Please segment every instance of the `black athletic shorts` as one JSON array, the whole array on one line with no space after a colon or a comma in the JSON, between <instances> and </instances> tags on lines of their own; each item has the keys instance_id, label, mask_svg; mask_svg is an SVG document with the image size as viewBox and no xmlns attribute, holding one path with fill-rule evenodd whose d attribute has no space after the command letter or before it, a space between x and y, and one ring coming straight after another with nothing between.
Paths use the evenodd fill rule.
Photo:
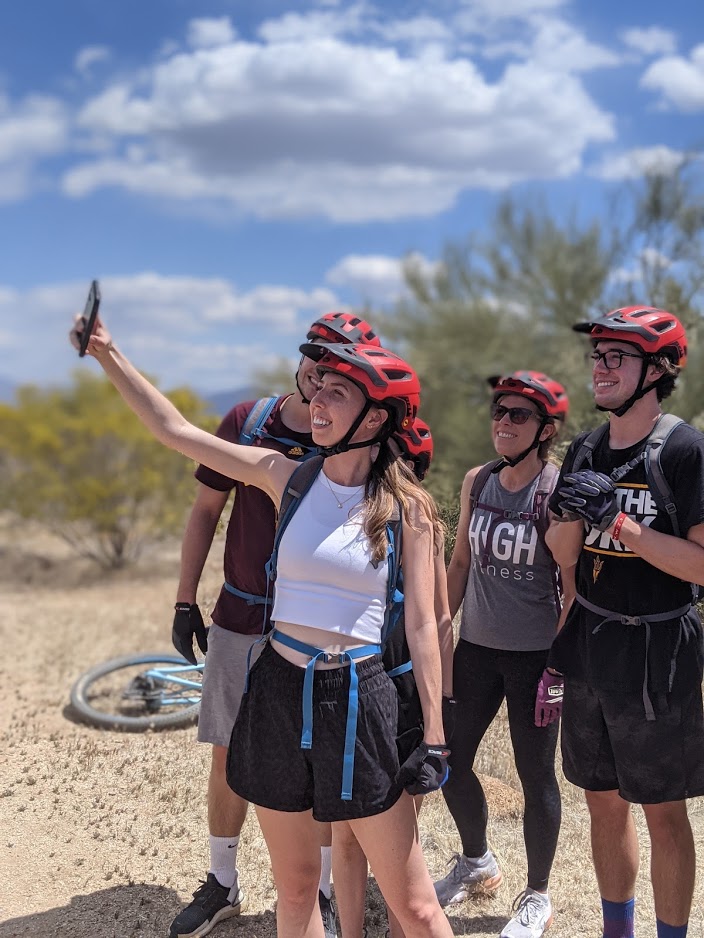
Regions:
<instances>
[{"instance_id":1,"label":"black athletic shorts","mask_svg":"<svg viewBox=\"0 0 704 938\"><path fill-rule=\"evenodd\" d=\"M570 782L588 791L617 790L624 800L640 804L656 804L704 795L704 721L701 687L699 683L687 693L669 694L650 694L657 719L650 722L646 718L642 696L639 692L605 692L592 689L583 681L566 678L561 737L564 774Z\"/></svg>"},{"instance_id":2,"label":"black athletic shorts","mask_svg":"<svg viewBox=\"0 0 704 938\"><path fill-rule=\"evenodd\" d=\"M230 786L239 796L256 805L283 812L299 812L312 809L314 818L324 822L371 816L390 809L403 791L397 780L399 765L396 743L398 712L396 689L384 670L380 655L357 663L359 705L351 802L341 799L344 743L349 693L349 666L326 670L316 670L314 675L312 749L301 749L303 680L305 669L287 661L268 644L250 672L249 689L244 695L231 737L227 760L227 779Z\"/></svg>"}]
</instances>

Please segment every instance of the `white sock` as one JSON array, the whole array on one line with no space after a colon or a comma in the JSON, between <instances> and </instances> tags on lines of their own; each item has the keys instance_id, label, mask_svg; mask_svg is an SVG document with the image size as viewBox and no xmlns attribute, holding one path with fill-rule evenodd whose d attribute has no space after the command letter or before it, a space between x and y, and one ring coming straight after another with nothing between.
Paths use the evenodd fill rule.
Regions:
<instances>
[{"instance_id":1,"label":"white sock","mask_svg":"<svg viewBox=\"0 0 704 938\"><path fill-rule=\"evenodd\" d=\"M482 868L489 866L493 862L494 858L491 850L487 850L484 855L478 857L468 858L473 867Z\"/></svg>"},{"instance_id":2,"label":"white sock","mask_svg":"<svg viewBox=\"0 0 704 938\"><path fill-rule=\"evenodd\" d=\"M328 900L331 898L332 853L332 846L321 847L321 875L319 887Z\"/></svg>"},{"instance_id":3,"label":"white sock","mask_svg":"<svg viewBox=\"0 0 704 938\"><path fill-rule=\"evenodd\" d=\"M527 887L527 892L540 898L547 906L551 907L551 903L548 891L543 892L536 890L532 889L531 887Z\"/></svg>"},{"instance_id":4,"label":"white sock","mask_svg":"<svg viewBox=\"0 0 704 938\"><path fill-rule=\"evenodd\" d=\"M237 886L238 872L236 863L239 840L239 836L233 837L217 837L210 834L210 873L214 874L219 883L224 887L229 887L231 891ZM235 898L231 894L231 899Z\"/></svg>"}]
</instances>

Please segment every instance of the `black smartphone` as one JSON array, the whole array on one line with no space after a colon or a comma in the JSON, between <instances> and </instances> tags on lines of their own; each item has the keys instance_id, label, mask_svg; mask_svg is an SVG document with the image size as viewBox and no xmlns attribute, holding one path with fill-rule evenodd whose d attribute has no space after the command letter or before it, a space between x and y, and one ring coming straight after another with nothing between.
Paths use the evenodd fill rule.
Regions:
<instances>
[{"instance_id":1,"label":"black smartphone","mask_svg":"<svg viewBox=\"0 0 704 938\"><path fill-rule=\"evenodd\" d=\"M88 296L82 317L83 325L80 340L79 357L85 356L89 340L94 328L99 309L101 296L98 281L94 279L91 284Z\"/></svg>"}]
</instances>

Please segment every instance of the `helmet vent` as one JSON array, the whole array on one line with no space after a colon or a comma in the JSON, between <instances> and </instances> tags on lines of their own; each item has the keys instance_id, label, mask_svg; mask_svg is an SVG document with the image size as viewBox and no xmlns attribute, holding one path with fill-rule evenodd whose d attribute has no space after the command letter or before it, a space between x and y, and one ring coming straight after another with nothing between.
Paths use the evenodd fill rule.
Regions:
<instances>
[{"instance_id":1,"label":"helmet vent","mask_svg":"<svg viewBox=\"0 0 704 938\"><path fill-rule=\"evenodd\" d=\"M384 373L390 381L397 381L406 380L410 378L411 376L409 372L404 370L392 369L384 369Z\"/></svg>"}]
</instances>

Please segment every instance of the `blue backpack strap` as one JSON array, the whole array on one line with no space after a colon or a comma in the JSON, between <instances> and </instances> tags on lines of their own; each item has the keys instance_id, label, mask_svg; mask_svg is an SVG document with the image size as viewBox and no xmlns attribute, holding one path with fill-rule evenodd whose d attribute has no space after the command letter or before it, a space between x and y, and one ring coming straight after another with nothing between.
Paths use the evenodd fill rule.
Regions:
<instances>
[{"instance_id":1,"label":"blue backpack strap","mask_svg":"<svg viewBox=\"0 0 704 938\"><path fill-rule=\"evenodd\" d=\"M271 598L267 597L259 596L240 590L228 582L224 582L223 585L226 591L246 601L248 605L263 605L267 606L271 604Z\"/></svg>"},{"instance_id":2,"label":"blue backpack strap","mask_svg":"<svg viewBox=\"0 0 704 938\"><path fill-rule=\"evenodd\" d=\"M250 411L240 432L239 441L240 445L253 445L255 438L259 436L263 428L270 416L279 398L276 396L258 399Z\"/></svg>"},{"instance_id":3,"label":"blue backpack strap","mask_svg":"<svg viewBox=\"0 0 704 938\"><path fill-rule=\"evenodd\" d=\"M312 749L313 709L313 685L315 665L318 660L340 664L349 661L350 671L350 679L344 748L341 799L349 802L352 797L355 745L357 730L358 704L358 678L354 659L381 653L381 645L368 645L349 649L340 653L329 653L315 646L310 645L274 629L270 635L283 645L310 656L305 672L302 698L302 724L301 749Z\"/></svg>"}]
</instances>

